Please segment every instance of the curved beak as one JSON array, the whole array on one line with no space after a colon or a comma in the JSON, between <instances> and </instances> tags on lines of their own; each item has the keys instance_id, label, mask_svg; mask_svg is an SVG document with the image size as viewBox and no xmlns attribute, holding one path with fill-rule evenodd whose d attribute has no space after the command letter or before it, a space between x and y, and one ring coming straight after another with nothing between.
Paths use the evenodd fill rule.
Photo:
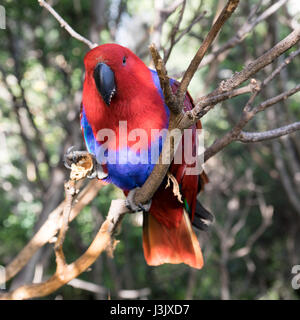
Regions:
<instances>
[{"instance_id":1,"label":"curved beak","mask_svg":"<svg viewBox=\"0 0 300 320\"><path fill-rule=\"evenodd\" d=\"M98 63L95 68L94 71L94 78L96 86L103 99L107 106L109 106L111 102L112 97L115 95L116 91L116 87L115 83L114 74L110 67L104 63Z\"/></svg>"}]
</instances>

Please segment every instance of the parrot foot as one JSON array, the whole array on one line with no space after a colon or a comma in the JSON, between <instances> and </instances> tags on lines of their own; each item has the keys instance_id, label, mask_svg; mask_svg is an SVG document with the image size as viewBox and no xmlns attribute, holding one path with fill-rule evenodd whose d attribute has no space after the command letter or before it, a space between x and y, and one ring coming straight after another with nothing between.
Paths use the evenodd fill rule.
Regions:
<instances>
[{"instance_id":1,"label":"parrot foot","mask_svg":"<svg viewBox=\"0 0 300 320\"><path fill-rule=\"evenodd\" d=\"M140 189L138 186L137 188L130 190L126 199L126 205L129 210L133 212L141 212L139 211L147 212L149 211L151 206L152 200L144 204L135 204L134 200L135 194L138 189Z\"/></svg>"},{"instance_id":2,"label":"parrot foot","mask_svg":"<svg viewBox=\"0 0 300 320\"><path fill-rule=\"evenodd\" d=\"M91 172L87 177L87 178L92 179L97 178L101 180L101 179L105 179L108 175L108 174L104 172L102 166L98 164L96 159L94 155L86 151L81 151L75 150L75 146L71 146L64 155L64 166L68 169L72 170L72 166L73 162L75 164L83 157L88 155L92 157L93 161L93 168Z\"/></svg>"}]
</instances>

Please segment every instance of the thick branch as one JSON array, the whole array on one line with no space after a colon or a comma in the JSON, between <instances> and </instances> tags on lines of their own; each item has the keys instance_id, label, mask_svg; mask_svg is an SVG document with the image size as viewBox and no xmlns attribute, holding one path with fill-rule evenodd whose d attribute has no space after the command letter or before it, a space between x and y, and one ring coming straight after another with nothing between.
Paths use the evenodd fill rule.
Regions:
<instances>
[{"instance_id":1,"label":"thick branch","mask_svg":"<svg viewBox=\"0 0 300 320\"><path fill-rule=\"evenodd\" d=\"M48 219L30 241L14 259L6 268L6 281L10 280L13 277L25 266L30 259L37 251L40 248L50 241L57 233L61 224L62 214L64 207L65 202L62 202L55 210L50 213ZM103 185L100 181L93 180L81 191L77 197L76 203L72 209L70 217L70 222L80 213L82 209L94 199Z\"/></svg>"},{"instance_id":2,"label":"thick branch","mask_svg":"<svg viewBox=\"0 0 300 320\"><path fill-rule=\"evenodd\" d=\"M157 72L160 79L161 86L163 90L165 101L170 111L170 115L168 133L158 162L144 184L136 193L134 200L136 204L148 202L161 184L169 168L174 156L174 137L170 140L170 131L176 128L179 129L175 140L180 138L182 133L183 103L185 94L188 86L206 52L225 22L231 15L236 8L240 0L229 0L203 42L187 70L181 82L176 94L175 96L170 88L169 79L164 64L155 46L151 44L150 49ZM168 163L161 160L168 159Z\"/></svg>"},{"instance_id":3,"label":"thick branch","mask_svg":"<svg viewBox=\"0 0 300 320\"><path fill-rule=\"evenodd\" d=\"M24 285L11 292L1 295L0 299L5 300L20 300L46 296L53 292L79 275L91 265L103 251L115 245L115 243L112 236L115 230L117 223L128 210L125 204L125 200L113 200L110 207L108 215L90 246L83 255L74 262L72 264L66 265L58 271L48 280L38 284Z\"/></svg>"}]
</instances>

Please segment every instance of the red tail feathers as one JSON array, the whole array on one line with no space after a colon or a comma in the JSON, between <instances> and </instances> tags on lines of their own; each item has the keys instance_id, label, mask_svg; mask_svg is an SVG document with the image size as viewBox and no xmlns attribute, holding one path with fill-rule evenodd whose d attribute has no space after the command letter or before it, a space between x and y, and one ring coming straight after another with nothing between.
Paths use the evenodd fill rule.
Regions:
<instances>
[{"instance_id":1,"label":"red tail feathers","mask_svg":"<svg viewBox=\"0 0 300 320\"><path fill-rule=\"evenodd\" d=\"M181 221L178 226L167 227L163 224L158 222L152 214L144 214L143 239L144 256L149 265L156 266L165 263L170 263L175 264L184 263L189 265L194 268L201 269L203 265L203 259L201 250L196 236L192 228L189 217L186 211L182 208L183 212Z\"/></svg>"}]
</instances>

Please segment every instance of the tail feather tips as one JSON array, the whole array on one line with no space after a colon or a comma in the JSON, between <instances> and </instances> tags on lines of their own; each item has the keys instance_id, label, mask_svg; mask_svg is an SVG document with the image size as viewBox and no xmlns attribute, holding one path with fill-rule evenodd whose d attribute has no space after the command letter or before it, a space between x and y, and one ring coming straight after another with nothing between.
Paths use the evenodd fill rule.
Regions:
<instances>
[{"instance_id":1,"label":"tail feather tips","mask_svg":"<svg viewBox=\"0 0 300 320\"><path fill-rule=\"evenodd\" d=\"M152 214L144 214L143 239L144 254L146 260L149 265L156 266L165 263L177 264L184 263L189 265L194 268L201 269L203 265L203 257L198 240L192 228L188 213L183 209L183 215L180 223L178 227L167 228L166 226L158 222Z\"/></svg>"}]
</instances>

